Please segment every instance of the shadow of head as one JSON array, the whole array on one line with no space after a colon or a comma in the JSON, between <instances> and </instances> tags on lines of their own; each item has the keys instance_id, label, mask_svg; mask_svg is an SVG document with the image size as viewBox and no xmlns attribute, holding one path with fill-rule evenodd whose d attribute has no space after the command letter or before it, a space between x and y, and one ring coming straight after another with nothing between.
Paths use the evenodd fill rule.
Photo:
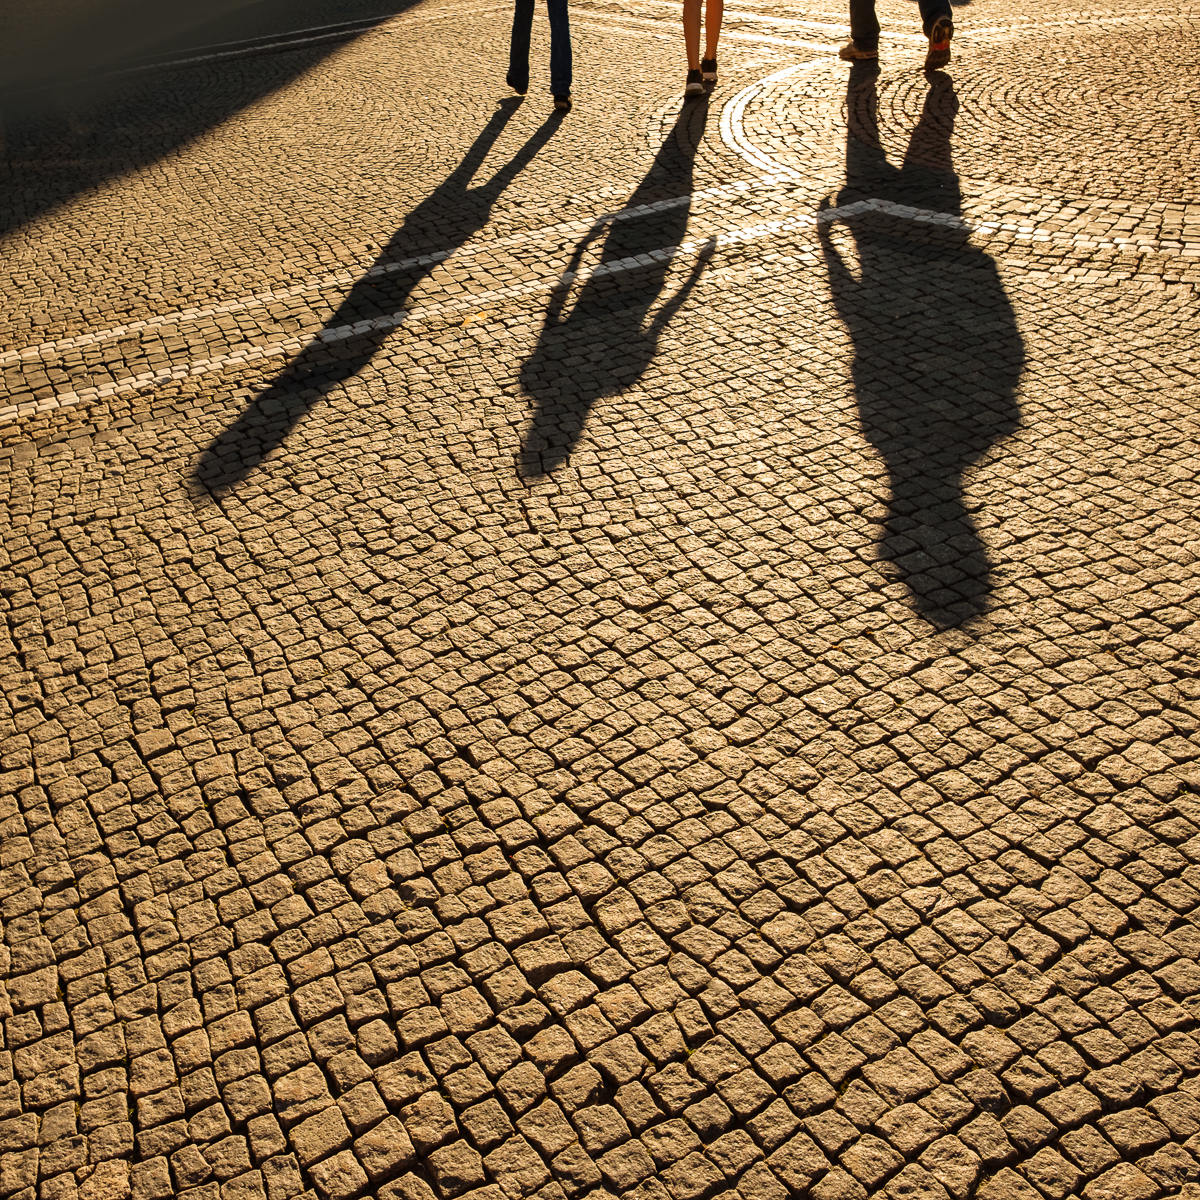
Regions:
<instances>
[{"instance_id":1,"label":"shadow of head","mask_svg":"<svg viewBox=\"0 0 1200 1200\"><path fill-rule=\"evenodd\" d=\"M569 313L563 314L571 295L565 287L553 296L536 347L520 369L521 385L534 406L517 463L518 475L531 481L564 467L584 430L590 410L599 398L621 394L640 380L656 355L659 337L697 282L709 254L701 252L671 296L663 297L673 259L665 253L638 264L592 273L578 289ZM566 270L574 272L599 241L598 263L602 267L675 247L686 238L695 157L708 117L707 96L685 101L669 133L619 216L595 227L577 245ZM636 211L659 202L671 202L650 211Z\"/></svg>"},{"instance_id":2,"label":"shadow of head","mask_svg":"<svg viewBox=\"0 0 1200 1200\"><path fill-rule=\"evenodd\" d=\"M852 373L861 431L883 459L887 482L878 548L881 570L903 587L915 610L937 627L957 626L986 610L993 587L993 568L973 515L986 501L968 501L964 478L998 441L1018 428L1020 414L1015 395L1025 359L1014 312L994 262L962 229L917 224L875 212L852 219L847 239L822 224L822 239L835 303L853 346ZM878 124L877 65L853 70L847 93L846 184L839 202L870 196L957 214L962 203L952 163L951 141L958 104L949 76L930 71L930 90L899 167L887 160Z\"/></svg>"},{"instance_id":3,"label":"shadow of head","mask_svg":"<svg viewBox=\"0 0 1200 1200\"><path fill-rule=\"evenodd\" d=\"M320 335L312 339L203 452L191 476L201 493L219 497L244 480L273 452L282 446L295 427L316 404L367 366L402 321L404 310L415 288L456 249L486 225L494 202L562 125L562 113L553 112L508 161L477 186L470 186L505 128L522 104L518 96L502 101L457 167L409 214L384 247L373 266L391 264L431 250L441 252L436 263L416 264L400 273L381 275L367 271L347 294Z\"/></svg>"}]
</instances>

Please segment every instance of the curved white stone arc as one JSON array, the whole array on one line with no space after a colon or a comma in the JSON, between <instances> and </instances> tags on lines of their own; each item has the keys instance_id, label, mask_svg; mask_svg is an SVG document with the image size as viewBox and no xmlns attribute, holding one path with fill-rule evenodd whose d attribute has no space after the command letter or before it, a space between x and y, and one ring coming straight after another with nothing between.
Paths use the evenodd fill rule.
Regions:
<instances>
[{"instance_id":1,"label":"curved white stone arc","mask_svg":"<svg viewBox=\"0 0 1200 1200\"><path fill-rule=\"evenodd\" d=\"M825 66L848 71L848 65L837 57L816 59L784 68L749 85L730 99L723 108L720 123L721 138L726 145L753 166L771 178L803 178L803 172L779 163L769 154L753 145L746 135L743 124L745 110L749 102L770 86L805 71ZM1144 20L1147 13L1153 13L1157 24L1169 24L1173 21L1193 20L1199 15L1190 9L1166 14L1153 10L1135 10L1131 13L1108 15L1102 12L1090 11L1063 15L1048 24L1055 25L1104 26L1127 24L1137 20ZM978 29L966 28L955 33L958 39L971 37L1009 39L1025 35L1029 30L1028 25L983 27ZM899 47L901 60L911 57L912 65L920 63L920 57ZM891 35L885 35L885 40L894 40Z\"/></svg>"},{"instance_id":2,"label":"curved white stone arc","mask_svg":"<svg viewBox=\"0 0 1200 1200\"><path fill-rule=\"evenodd\" d=\"M743 126L744 113L748 102L770 85L804 71L828 66L841 60L817 59L811 61L792 65L752 83L730 99L722 109L720 121L720 135L725 144L754 167L772 177L799 177L800 173L791 168L783 167L773 158L754 147L747 138Z\"/></svg>"}]
</instances>

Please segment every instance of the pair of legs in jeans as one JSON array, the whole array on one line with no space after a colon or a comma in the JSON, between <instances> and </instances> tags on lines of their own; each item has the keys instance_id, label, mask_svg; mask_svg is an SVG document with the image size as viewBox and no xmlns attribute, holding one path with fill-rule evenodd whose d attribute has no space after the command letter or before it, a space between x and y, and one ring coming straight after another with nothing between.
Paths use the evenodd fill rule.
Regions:
<instances>
[{"instance_id":1,"label":"pair of legs in jeans","mask_svg":"<svg viewBox=\"0 0 1200 1200\"><path fill-rule=\"evenodd\" d=\"M930 38L931 45L928 66L940 66L949 61L949 40L953 30L950 0L918 0L924 35ZM859 52L842 54L844 58L876 56L878 49L880 28L875 9L875 0L849 0L851 33L851 44L845 49Z\"/></svg>"},{"instance_id":2,"label":"pair of legs in jeans","mask_svg":"<svg viewBox=\"0 0 1200 1200\"><path fill-rule=\"evenodd\" d=\"M557 100L569 97L572 83L572 56L568 12L568 0L547 0L551 35L550 71L551 81L550 92ZM507 84L519 93L526 94L529 84L529 57L535 0L515 0Z\"/></svg>"}]
</instances>

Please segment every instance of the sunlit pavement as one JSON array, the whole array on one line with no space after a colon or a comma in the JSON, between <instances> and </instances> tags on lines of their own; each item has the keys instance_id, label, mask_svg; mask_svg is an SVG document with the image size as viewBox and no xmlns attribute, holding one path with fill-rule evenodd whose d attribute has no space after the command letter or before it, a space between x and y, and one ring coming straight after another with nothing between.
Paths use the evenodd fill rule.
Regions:
<instances>
[{"instance_id":1,"label":"sunlit pavement","mask_svg":"<svg viewBox=\"0 0 1200 1200\"><path fill-rule=\"evenodd\" d=\"M1200 12L982 0L957 8L953 63L928 75L914 5L885 0L879 64L843 64L844 12L757 0L728 12L716 90L685 105L678 5L661 0L574 3L575 111L552 114L544 14L537 14L531 94L503 88L509 7L460 0L329 33L284 33L7 99L0 476L5 488L0 863L4 969L0 1196L21 1200L620 1197L642 1200L1200 1197L1200 839L1196 284L1200 281Z\"/></svg>"}]
</instances>

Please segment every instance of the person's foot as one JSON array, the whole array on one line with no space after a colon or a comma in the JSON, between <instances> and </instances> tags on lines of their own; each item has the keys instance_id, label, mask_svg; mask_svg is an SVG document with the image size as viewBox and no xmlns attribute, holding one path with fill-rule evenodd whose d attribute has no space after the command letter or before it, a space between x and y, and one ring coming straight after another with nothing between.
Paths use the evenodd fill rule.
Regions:
<instances>
[{"instance_id":1,"label":"person's foot","mask_svg":"<svg viewBox=\"0 0 1200 1200\"><path fill-rule=\"evenodd\" d=\"M862 48L852 40L839 49L838 55L841 60L853 62L878 59L878 48Z\"/></svg>"},{"instance_id":2,"label":"person's foot","mask_svg":"<svg viewBox=\"0 0 1200 1200\"><path fill-rule=\"evenodd\" d=\"M554 109L559 112L566 113L571 111L572 107L572 101L571 97L568 93L567 95L554 95Z\"/></svg>"},{"instance_id":3,"label":"person's foot","mask_svg":"<svg viewBox=\"0 0 1200 1200\"><path fill-rule=\"evenodd\" d=\"M690 96L698 96L704 94L703 78L701 70L692 70L690 69L687 74L685 90L685 95Z\"/></svg>"},{"instance_id":4,"label":"person's foot","mask_svg":"<svg viewBox=\"0 0 1200 1200\"><path fill-rule=\"evenodd\" d=\"M929 46L925 63L926 69L936 69L947 65L951 59L950 43L953 35L953 22L949 16L941 16L936 19L929 33Z\"/></svg>"},{"instance_id":5,"label":"person's foot","mask_svg":"<svg viewBox=\"0 0 1200 1200\"><path fill-rule=\"evenodd\" d=\"M713 83L717 82L717 61L715 58L701 59L701 72L703 82L709 83Z\"/></svg>"},{"instance_id":6,"label":"person's foot","mask_svg":"<svg viewBox=\"0 0 1200 1200\"><path fill-rule=\"evenodd\" d=\"M517 95L522 96L526 95L528 91L528 83L521 85L514 83L510 77L505 81Z\"/></svg>"}]
</instances>

